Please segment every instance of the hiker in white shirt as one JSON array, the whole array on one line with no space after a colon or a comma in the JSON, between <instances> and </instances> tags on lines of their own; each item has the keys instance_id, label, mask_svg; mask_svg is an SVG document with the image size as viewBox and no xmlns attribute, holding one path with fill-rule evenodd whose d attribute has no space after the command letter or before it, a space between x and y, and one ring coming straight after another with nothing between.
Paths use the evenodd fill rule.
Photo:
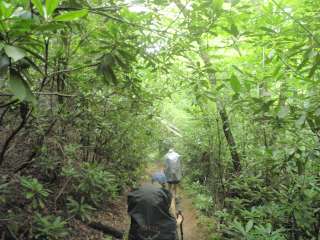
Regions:
<instances>
[{"instance_id":1,"label":"hiker in white shirt","mask_svg":"<svg viewBox=\"0 0 320 240\"><path fill-rule=\"evenodd\" d=\"M177 191L177 186L181 180L182 176L182 171L181 166L180 155L172 149L170 149L166 155L164 157L164 171L168 185L169 185L169 189L173 196L173 201L177 200L176 199ZM175 207L175 202L174 205Z\"/></svg>"}]
</instances>

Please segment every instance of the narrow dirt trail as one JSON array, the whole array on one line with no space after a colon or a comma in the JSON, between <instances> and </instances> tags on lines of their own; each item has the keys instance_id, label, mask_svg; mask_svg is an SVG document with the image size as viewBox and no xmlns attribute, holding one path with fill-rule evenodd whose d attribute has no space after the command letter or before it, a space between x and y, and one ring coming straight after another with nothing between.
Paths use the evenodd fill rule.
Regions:
<instances>
[{"instance_id":1,"label":"narrow dirt trail","mask_svg":"<svg viewBox=\"0 0 320 240\"><path fill-rule=\"evenodd\" d=\"M203 230L199 224L197 217L197 213L193 205L191 200L187 198L185 193L181 190L180 189L181 197L181 208L184 218L183 226L184 238L186 240L205 240Z\"/></svg>"}]
</instances>

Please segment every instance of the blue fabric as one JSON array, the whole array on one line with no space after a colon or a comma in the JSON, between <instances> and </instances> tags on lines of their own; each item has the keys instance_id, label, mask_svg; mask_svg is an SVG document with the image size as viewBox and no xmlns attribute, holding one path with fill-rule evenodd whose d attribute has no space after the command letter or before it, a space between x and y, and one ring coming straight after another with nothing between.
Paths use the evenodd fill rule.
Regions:
<instances>
[{"instance_id":1,"label":"blue fabric","mask_svg":"<svg viewBox=\"0 0 320 240\"><path fill-rule=\"evenodd\" d=\"M162 172L155 172L152 176L152 181L155 181L161 184L163 184L167 182L167 180L165 174Z\"/></svg>"}]
</instances>

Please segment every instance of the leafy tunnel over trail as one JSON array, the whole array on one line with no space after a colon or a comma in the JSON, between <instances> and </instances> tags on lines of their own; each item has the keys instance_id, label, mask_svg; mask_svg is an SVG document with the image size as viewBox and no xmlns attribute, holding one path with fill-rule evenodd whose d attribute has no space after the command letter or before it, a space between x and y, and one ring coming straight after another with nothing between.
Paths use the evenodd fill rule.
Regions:
<instances>
[{"instance_id":1,"label":"leafy tunnel over trail","mask_svg":"<svg viewBox=\"0 0 320 240\"><path fill-rule=\"evenodd\" d=\"M319 69L319 30L318 21L320 5L319 1L303 0L205 0L201 1L135 0L5 0L0 2L0 234L3 239L80 239L77 230L78 222L89 222L103 209L108 209L129 187L137 184L148 162L159 160L169 146L173 144L183 157L185 190L192 195L195 206L201 214L202 224L208 227L207 239L316 239L320 237L319 142L320 138Z\"/></svg>"}]
</instances>

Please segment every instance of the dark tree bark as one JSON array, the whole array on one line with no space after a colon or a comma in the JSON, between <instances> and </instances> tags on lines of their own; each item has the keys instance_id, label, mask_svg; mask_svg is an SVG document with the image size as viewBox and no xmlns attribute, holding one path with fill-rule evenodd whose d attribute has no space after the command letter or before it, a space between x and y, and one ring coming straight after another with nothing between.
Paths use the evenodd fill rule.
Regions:
<instances>
[{"instance_id":1,"label":"dark tree bark","mask_svg":"<svg viewBox=\"0 0 320 240\"><path fill-rule=\"evenodd\" d=\"M9 136L5 141L1 151L0 154L0 166L1 166L5 159L5 154L8 149L10 143L19 132L24 127L28 120L31 113L31 109L29 112L25 113L26 114L21 117L23 117L20 123L16 129L12 131L12 132Z\"/></svg>"},{"instance_id":2,"label":"dark tree bark","mask_svg":"<svg viewBox=\"0 0 320 240\"><path fill-rule=\"evenodd\" d=\"M235 140L231 131L229 121L228 116L224 108L223 108L219 110L219 114L223 123L222 125L224 133L225 136L228 143L228 145L232 159L234 171L238 173L239 171L240 173L241 169L240 157L237 150L237 146Z\"/></svg>"}]
</instances>

